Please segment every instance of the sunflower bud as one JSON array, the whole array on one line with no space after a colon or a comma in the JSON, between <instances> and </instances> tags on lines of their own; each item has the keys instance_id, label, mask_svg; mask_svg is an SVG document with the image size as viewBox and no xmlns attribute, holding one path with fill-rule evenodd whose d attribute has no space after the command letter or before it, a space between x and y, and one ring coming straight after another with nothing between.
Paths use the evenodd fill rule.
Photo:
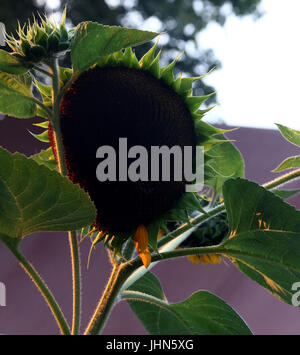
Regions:
<instances>
[{"instance_id":1,"label":"sunflower bud","mask_svg":"<svg viewBox=\"0 0 300 355\"><path fill-rule=\"evenodd\" d=\"M45 60L47 60L54 56L59 56L69 50L70 46L71 38L63 22L58 26L50 21L46 16L45 18L41 18L41 22L39 24L35 19L33 23L28 22L27 26L19 27L16 38L7 35L7 43L13 51L13 55L17 55L21 59L23 63L36 63Z\"/></svg>"}]
</instances>

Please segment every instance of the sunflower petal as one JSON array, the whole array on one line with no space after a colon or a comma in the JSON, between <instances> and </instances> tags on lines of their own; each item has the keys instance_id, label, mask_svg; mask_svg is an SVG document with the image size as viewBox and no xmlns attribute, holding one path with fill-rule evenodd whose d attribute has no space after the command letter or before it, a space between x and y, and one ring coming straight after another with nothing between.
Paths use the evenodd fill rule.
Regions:
<instances>
[{"instance_id":1,"label":"sunflower petal","mask_svg":"<svg viewBox=\"0 0 300 355\"><path fill-rule=\"evenodd\" d=\"M139 225L135 233L134 238L134 243L136 247L136 249L145 267L148 268L151 262L151 254L148 248L148 233L146 227L143 225Z\"/></svg>"}]
</instances>

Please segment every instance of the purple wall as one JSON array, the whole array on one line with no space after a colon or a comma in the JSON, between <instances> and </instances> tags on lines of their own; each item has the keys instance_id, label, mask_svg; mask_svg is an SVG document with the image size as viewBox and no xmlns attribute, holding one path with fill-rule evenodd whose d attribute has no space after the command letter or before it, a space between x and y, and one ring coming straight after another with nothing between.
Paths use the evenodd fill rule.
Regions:
<instances>
[{"instance_id":1,"label":"purple wall","mask_svg":"<svg viewBox=\"0 0 300 355\"><path fill-rule=\"evenodd\" d=\"M174 302L183 300L199 289L208 290L223 298L242 315L255 334L300 334L300 310L283 303L238 271L228 260L224 260L220 266L210 266L194 265L183 258L175 260L162 262L152 270L161 281L168 300ZM1 243L0 248L0 282L5 283L7 291L7 307L0 307L0 334L58 334L58 329L43 299L8 250ZM67 235L63 233L41 233L25 238L21 245L23 251L46 281L69 320L71 319L72 306L71 271ZM270 172L285 158L299 153L299 149L285 141L277 131L246 128L242 128L227 135L236 141L236 145L243 154L246 165L246 178L262 183L276 176ZM100 245L93 253L89 269L86 268L88 253L90 245L89 240L84 240L81 245L83 284L83 310L82 329L84 329L109 276L111 268L105 252ZM27 131L33 120L22 120L7 118L0 122L0 145L10 150L30 154L38 152L44 145L37 142ZM105 329L105 334L145 334L144 329L124 301L115 307ZM289 201L300 209L300 196ZM288 187L300 186L300 182L295 182ZM37 127L31 130L38 131Z\"/></svg>"}]
</instances>

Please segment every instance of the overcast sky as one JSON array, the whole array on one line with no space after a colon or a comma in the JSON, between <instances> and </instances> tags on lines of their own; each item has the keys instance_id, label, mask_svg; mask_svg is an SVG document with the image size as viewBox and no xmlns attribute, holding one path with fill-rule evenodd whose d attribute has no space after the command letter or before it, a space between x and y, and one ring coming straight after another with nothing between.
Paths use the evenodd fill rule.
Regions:
<instances>
[{"instance_id":1,"label":"overcast sky","mask_svg":"<svg viewBox=\"0 0 300 355\"><path fill-rule=\"evenodd\" d=\"M214 86L218 94L219 105L207 115L207 119L217 119L221 118L228 124L236 126L252 126L266 128L276 128L273 123L280 123L300 130L300 18L300 0L263 0L262 5L265 15L255 22L251 17L241 19L232 16L223 28L215 24L211 24L207 30L198 37L202 46L213 48L217 57L222 63L222 69L211 74L207 77L206 82Z\"/></svg>"}]
</instances>

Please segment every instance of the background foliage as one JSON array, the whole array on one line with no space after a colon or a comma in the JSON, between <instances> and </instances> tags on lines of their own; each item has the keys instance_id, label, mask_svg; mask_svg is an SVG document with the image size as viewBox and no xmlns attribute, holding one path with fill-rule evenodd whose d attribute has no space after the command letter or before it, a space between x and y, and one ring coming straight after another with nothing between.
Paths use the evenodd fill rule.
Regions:
<instances>
[{"instance_id":1,"label":"background foliage","mask_svg":"<svg viewBox=\"0 0 300 355\"><path fill-rule=\"evenodd\" d=\"M221 64L214 54L212 49L202 48L197 40L197 36L212 22L216 22L221 25L225 24L227 18L232 15L240 16L251 15L256 18L262 15L259 9L260 0L153 0L149 1L135 0L70 0L61 2L60 8L55 9L54 12L61 12L64 5L68 6L68 17L69 23L75 25L83 21L95 21L103 24L118 25L140 28L146 22L150 20L157 26L156 30L167 33L167 43L164 43L164 51L161 64L167 64L178 55L179 51L185 51L182 60L178 62L177 70L187 75L197 76L205 73L215 66L219 68ZM1 21L5 23L8 33L12 32L16 28L18 18L21 24L34 12L51 12L45 0L15 0L11 2L7 1L1 5ZM199 95L211 93L214 89L200 82L194 94ZM151 44L148 43L135 49L138 57L150 48ZM216 95L209 99L208 104L216 99Z\"/></svg>"}]
</instances>

